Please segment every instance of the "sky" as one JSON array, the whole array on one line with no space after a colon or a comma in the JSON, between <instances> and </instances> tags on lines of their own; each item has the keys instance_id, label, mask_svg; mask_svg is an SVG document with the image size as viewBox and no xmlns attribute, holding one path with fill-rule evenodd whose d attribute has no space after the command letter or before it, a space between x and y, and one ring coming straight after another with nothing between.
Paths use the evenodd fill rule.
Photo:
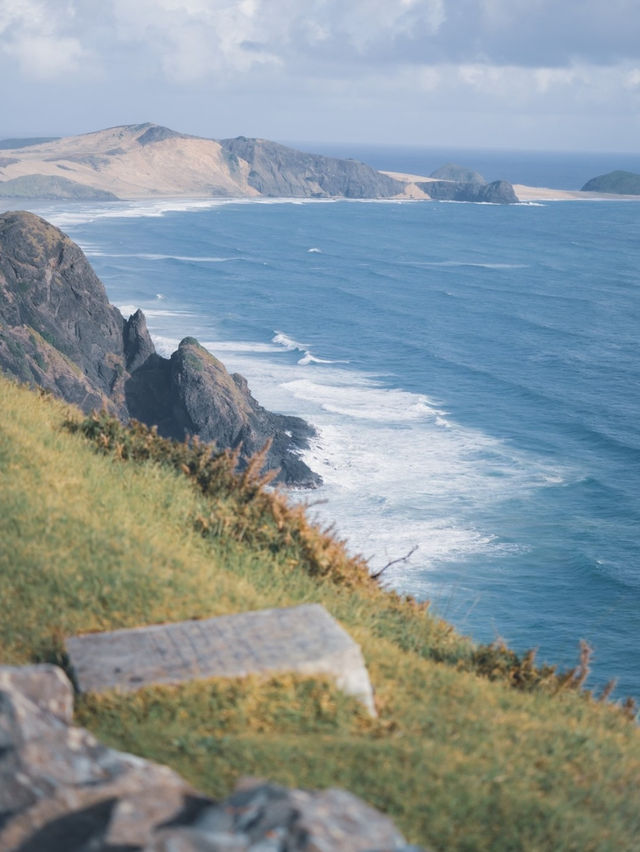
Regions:
<instances>
[{"instance_id":1,"label":"sky","mask_svg":"<svg viewBox=\"0 0 640 852\"><path fill-rule=\"evenodd\" d=\"M0 0L0 136L67 135L118 125L152 121L180 131L215 138L242 135L275 139L435 147L638 152L640 144L640 0Z\"/></svg>"}]
</instances>

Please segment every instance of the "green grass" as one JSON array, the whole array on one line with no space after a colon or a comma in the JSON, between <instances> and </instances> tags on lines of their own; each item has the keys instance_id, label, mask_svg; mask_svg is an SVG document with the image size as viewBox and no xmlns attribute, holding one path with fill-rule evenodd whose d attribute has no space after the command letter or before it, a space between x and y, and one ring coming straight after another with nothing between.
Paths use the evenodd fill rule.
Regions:
<instances>
[{"instance_id":1,"label":"green grass","mask_svg":"<svg viewBox=\"0 0 640 852\"><path fill-rule=\"evenodd\" d=\"M385 592L332 535L309 524L303 510L264 488L255 467L239 477L231 473L232 458L211 456L206 448L167 444L142 428L129 433L103 417L82 423L78 412L0 378L0 475L2 483L0 521L0 660L13 663L60 658L62 638L72 633L178 620L311 601L321 602L361 644L375 689L379 716L373 719L329 682L282 675L268 679L215 680L144 690L134 695L87 696L77 701L77 720L112 745L170 764L199 788L217 797L228 793L240 775L255 775L299 787L344 786L391 815L408 839L441 850L635 850L640 836L640 736L628 710L595 699L579 688L589 659L566 677L503 649L475 645L416 602Z\"/></svg>"}]
</instances>

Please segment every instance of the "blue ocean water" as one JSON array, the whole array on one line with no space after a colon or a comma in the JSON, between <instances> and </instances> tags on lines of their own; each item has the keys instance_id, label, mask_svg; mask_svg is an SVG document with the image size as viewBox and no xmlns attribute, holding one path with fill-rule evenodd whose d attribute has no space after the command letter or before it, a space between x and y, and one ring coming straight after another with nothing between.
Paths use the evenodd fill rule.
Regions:
<instances>
[{"instance_id":1,"label":"blue ocean water","mask_svg":"<svg viewBox=\"0 0 640 852\"><path fill-rule=\"evenodd\" d=\"M169 352L184 335L195 335L230 367L245 374L257 399L270 408L304 416L318 428L319 437L308 453L309 463L324 476L325 485L308 499L327 501L311 510L323 521L333 521L352 547L378 568L418 547L409 560L390 566L383 576L392 587L430 600L440 613L480 641L501 637L518 650L538 647L540 658L567 666L576 664L580 637L595 647L592 687L618 677L618 694L640 696L640 658L635 649L640 630L640 412L638 332L640 317L640 205L614 202L571 202L513 206L413 202L228 201L156 202L41 207L39 211L60 226L85 248L110 297L125 313L142 306L159 349Z\"/></svg>"}]
</instances>

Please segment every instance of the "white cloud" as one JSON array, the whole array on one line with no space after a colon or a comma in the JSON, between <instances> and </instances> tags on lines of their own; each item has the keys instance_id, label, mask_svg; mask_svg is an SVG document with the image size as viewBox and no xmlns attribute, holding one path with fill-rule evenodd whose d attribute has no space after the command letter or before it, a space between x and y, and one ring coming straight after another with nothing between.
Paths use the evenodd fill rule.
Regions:
<instances>
[{"instance_id":1,"label":"white cloud","mask_svg":"<svg viewBox=\"0 0 640 852\"><path fill-rule=\"evenodd\" d=\"M17 62L21 72L26 77L44 79L61 76L76 71L85 52L78 38L64 32L59 23L66 25L73 24L74 8L71 3L59 3L54 12L47 0L3 0L0 10L0 51Z\"/></svg>"}]
</instances>

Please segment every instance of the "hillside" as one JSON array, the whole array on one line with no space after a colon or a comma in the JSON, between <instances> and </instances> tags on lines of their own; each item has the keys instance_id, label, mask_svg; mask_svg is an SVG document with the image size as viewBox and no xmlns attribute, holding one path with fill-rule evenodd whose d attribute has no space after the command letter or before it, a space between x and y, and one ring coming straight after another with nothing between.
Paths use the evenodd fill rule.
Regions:
<instances>
[{"instance_id":1,"label":"hillside","mask_svg":"<svg viewBox=\"0 0 640 852\"><path fill-rule=\"evenodd\" d=\"M606 174L595 177L587 182L583 187L581 191L592 192L598 192L628 195L640 195L640 174L630 172L621 170L617 170Z\"/></svg>"},{"instance_id":2,"label":"hillside","mask_svg":"<svg viewBox=\"0 0 640 852\"><path fill-rule=\"evenodd\" d=\"M216 680L77 700L76 719L111 745L169 764L200 789L216 797L226 795L241 774L303 787L343 786L391 816L408 839L434 850L633 850L639 835L640 736L629 719L633 711L595 700L582 690L589 666L586 648L576 670L561 676L499 646L478 646L458 634L425 606L386 591L369 578L364 561L349 557L340 543L307 522L304 510L263 489L252 473L233 477L228 456L211 459L203 448L165 443L141 427L132 433L107 416L83 421L79 411L0 377L2 501L0 516L0 597L5 605L0 627L0 662L61 661L61 639L73 633L180 620L306 602L321 602L361 645L376 693L378 719L373 719L327 682L282 676L270 679Z\"/></svg>"},{"instance_id":3,"label":"hillside","mask_svg":"<svg viewBox=\"0 0 640 852\"><path fill-rule=\"evenodd\" d=\"M42 141L27 146L19 139L15 148L3 147L0 159L0 197L93 198L99 200L186 196L190 197L215 196L248 197L270 196L375 198L396 196L404 191L402 184L361 163L304 153L267 140L239 138L220 141L187 135L153 124L147 123L115 127L82 135Z\"/></svg>"}]
</instances>

